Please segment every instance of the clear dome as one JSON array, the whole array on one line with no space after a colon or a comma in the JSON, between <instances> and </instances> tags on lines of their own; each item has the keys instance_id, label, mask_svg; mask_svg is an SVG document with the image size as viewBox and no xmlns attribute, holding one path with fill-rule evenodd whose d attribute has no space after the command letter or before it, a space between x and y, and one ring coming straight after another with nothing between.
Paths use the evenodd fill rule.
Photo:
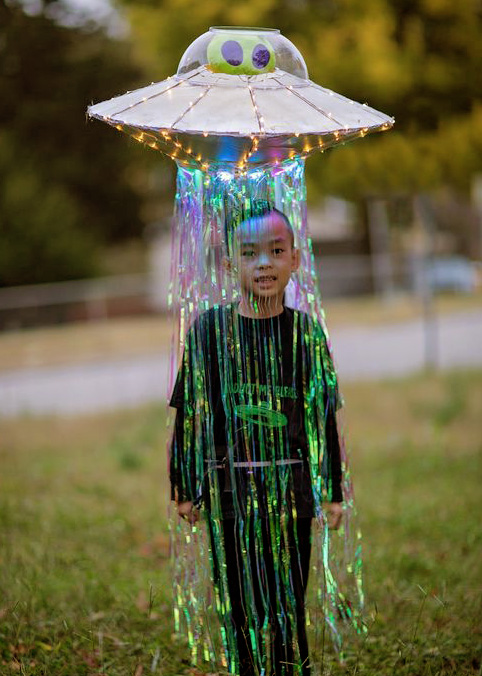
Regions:
<instances>
[{"instance_id":1,"label":"clear dome","mask_svg":"<svg viewBox=\"0 0 482 676\"><path fill-rule=\"evenodd\" d=\"M308 71L304 60L298 49L276 29L229 26L216 26L196 39L187 49L183 55L179 64L177 75L183 75L201 66L205 66L214 72L237 74L254 75L274 71L276 68L303 79L308 79Z\"/></svg>"}]
</instances>

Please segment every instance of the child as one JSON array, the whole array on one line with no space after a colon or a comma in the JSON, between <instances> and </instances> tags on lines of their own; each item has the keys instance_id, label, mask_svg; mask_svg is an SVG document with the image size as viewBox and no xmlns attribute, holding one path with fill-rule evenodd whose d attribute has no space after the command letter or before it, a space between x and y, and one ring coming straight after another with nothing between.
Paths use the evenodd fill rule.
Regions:
<instances>
[{"instance_id":1,"label":"child","mask_svg":"<svg viewBox=\"0 0 482 676\"><path fill-rule=\"evenodd\" d=\"M341 463L335 416L339 401L334 371L321 326L307 315L284 306L286 284L299 267L299 251L295 248L293 231L287 218L278 210L269 208L240 223L232 238L232 246L224 265L239 283L240 302L217 306L198 317L188 334L183 361L170 403L177 411L171 454L172 497L176 500L179 515L194 524L198 520L200 507L204 508L210 538L211 560L230 672L241 676L310 674L304 603L310 561L312 520L323 504L330 528L338 528L342 514Z\"/></svg>"}]
</instances>

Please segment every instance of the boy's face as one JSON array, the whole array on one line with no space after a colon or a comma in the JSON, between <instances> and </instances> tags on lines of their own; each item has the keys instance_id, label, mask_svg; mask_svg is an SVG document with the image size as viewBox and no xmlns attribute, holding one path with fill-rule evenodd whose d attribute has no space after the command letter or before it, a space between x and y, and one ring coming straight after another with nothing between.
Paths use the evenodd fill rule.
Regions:
<instances>
[{"instance_id":1,"label":"boy's face","mask_svg":"<svg viewBox=\"0 0 482 676\"><path fill-rule=\"evenodd\" d=\"M240 224L237 230L236 239L235 255L239 281L243 295L248 295L251 300L266 302L271 300L275 301L281 301L292 272L296 271L299 266L299 251L292 246L292 235L283 218L278 213L274 212L261 217L252 218Z\"/></svg>"}]
</instances>

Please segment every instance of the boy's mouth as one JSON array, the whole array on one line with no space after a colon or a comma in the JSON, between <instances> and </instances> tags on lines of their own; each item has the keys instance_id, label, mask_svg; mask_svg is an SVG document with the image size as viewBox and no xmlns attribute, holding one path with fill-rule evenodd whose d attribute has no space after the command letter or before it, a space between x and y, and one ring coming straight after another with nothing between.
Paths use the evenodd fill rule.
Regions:
<instances>
[{"instance_id":1,"label":"boy's mouth","mask_svg":"<svg viewBox=\"0 0 482 676\"><path fill-rule=\"evenodd\" d=\"M255 276L254 281L257 283L265 283L269 282L276 281L276 276L272 275L261 275L256 277Z\"/></svg>"}]
</instances>

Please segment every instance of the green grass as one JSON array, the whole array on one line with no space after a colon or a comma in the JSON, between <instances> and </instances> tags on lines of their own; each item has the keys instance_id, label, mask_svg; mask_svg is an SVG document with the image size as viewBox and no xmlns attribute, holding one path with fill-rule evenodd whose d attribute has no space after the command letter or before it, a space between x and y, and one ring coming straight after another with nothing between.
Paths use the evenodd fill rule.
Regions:
<instances>
[{"instance_id":1,"label":"green grass","mask_svg":"<svg viewBox=\"0 0 482 676\"><path fill-rule=\"evenodd\" d=\"M24 418L0 421L0 674L64 676L131 676L191 674L184 645L173 640L167 521L168 492L165 453L165 419L163 407L149 407L142 410L71 418ZM361 647L348 653L345 666L327 660L327 675L465 676L481 674L482 635L481 510L482 444L481 437L482 371L416 377L404 380L352 385L343 389L347 405L347 423L358 506L363 530L368 633Z\"/></svg>"}]
</instances>

